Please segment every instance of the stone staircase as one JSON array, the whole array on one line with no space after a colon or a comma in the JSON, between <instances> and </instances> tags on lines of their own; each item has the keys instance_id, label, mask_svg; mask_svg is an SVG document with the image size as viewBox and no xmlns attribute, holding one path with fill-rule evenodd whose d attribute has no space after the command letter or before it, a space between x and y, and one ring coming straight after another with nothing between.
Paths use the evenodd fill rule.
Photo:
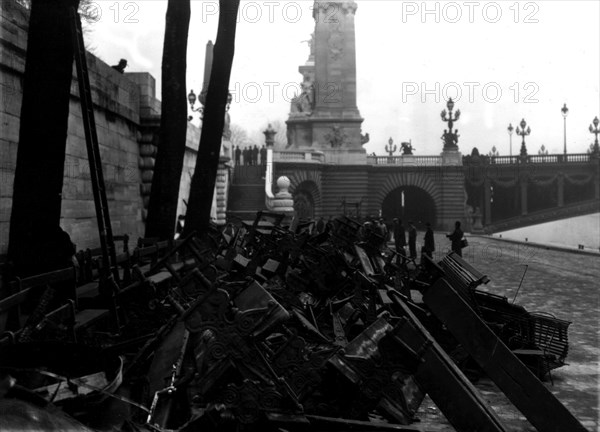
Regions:
<instances>
[{"instance_id":1,"label":"stone staircase","mask_svg":"<svg viewBox=\"0 0 600 432\"><path fill-rule=\"evenodd\" d=\"M229 188L229 194L227 206L227 218L235 223L236 220L252 220L256 217L256 212L266 209L264 187L264 177L266 168L262 165L254 166L242 166L234 166L233 181Z\"/></svg>"}]
</instances>

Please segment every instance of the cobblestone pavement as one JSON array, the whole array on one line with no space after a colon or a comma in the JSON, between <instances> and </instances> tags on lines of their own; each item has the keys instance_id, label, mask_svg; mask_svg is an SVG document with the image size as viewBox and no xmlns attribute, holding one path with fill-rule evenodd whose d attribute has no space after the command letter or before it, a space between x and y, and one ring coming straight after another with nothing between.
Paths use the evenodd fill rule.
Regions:
<instances>
[{"instance_id":1,"label":"cobblestone pavement","mask_svg":"<svg viewBox=\"0 0 600 432\"><path fill-rule=\"evenodd\" d=\"M589 431L599 431L600 352L600 257L539 248L521 244L512 244L485 237L469 237L469 247L463 251L464 258L482 272L488 275L491 280L483 289L506 297L511 301L517 295L516 302L531 312L545 312L572 323L569 329L570 350L567 359L568 365L551 372L554 384L545 383L553 394L565 405ZM511 430L526 431L535 430L488 379L479 381L476 386ZM427 430L448 431L454 430L443 418L433 403L426 400L419 413ZM448 250L449 243L443 234L436 234L436 260L441 259ZM429 427L430 421L438 416L438 426ZM525 272L524 278L517 296L519 284Z\"/></svg>"}]
</instances>

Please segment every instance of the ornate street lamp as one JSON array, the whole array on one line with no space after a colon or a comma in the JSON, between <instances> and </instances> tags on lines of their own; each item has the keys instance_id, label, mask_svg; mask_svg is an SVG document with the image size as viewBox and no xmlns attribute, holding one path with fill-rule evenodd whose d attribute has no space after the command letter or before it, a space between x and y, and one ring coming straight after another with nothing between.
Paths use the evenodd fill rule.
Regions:
<instances>
[{"instance_id":1,"label":"ornate street lamp","mask_svg":"<svg viewBox=\"0 0 600 432\"><path fill-rule=\"evenodd\" d=\"M596 116L589 128L590 133L594 134L595 136L595 140L592 153L596 155L600 155L600 148L598 138L598 134L600 134L600 130L598 127L600 120ZM592 123L593 124L594 127L592 127Z\"/></svg>"},{"instance_id":2,"label":"ornate street lamp","mask_svg":"<svg viewBox=\"0 0 600 432\"><path fill-rule=\"evenodd\" d=\"M514 129L514 128L512 125L512 123L510 123L507 129L509 134L509 154L512 158L512 136Z\"/></svg>"},{"instance_id":3,"label":"ornate street lamp","mask_svg":"<svg viewBox=\"0 0 600 432\"><path fill-rule=\"evenodd\" d=\"M542 144L542 145L538 151L538 155L548 155L549 153L549 151L544 147L546 146Z\"/></svg>"},{"instance_id":4,"label":"ornate street lamp","mask_svg":"<svg viewBox=\"0 0 600 432\"><path fill-rule=\"evenodd\" d=\"M389 156L392 157L393 155L397 150L397 145L393 144L393 139L390 137L388 141L388 145L385 146L385 151L388 152Z\"/></svg>"},{"instance_id":5,"label":"ornate street lamp","mask_svg":"<svg viewBox=\"0 0 600 432\"><path fill-rule=\"evenodd\" d=\"M522 119L519 126L517 126L516 130L516 134L521 136L522 138L522 142L520 152L520 156L527 156L527 152L525 140L525 136L529 136L531 132L531 130L524 119Z\"/></svg>"},{"instance_id":6,"label":"ornate street lamp","mask_svg":"<svg viewBox=\"0 0 600 432\"><path fill-rule=\"evenodd\" d=\"M204 107L206 100L206 92L204 89L201 93L199 97L194 93L193 88L188 95L188 101L190 105L191 112L198 112L199 114L200 120L202 120ZM232 97L231 93L228 93L227 99L226 112L228 112L232 101ZM200 102L198 108L194 108L196 101ZM188 121L192 121L192 116L188 116Z\"/></svg>"},{"instance_id":7,"label":"ornate street lamp","mask_svg":"<svg viewBox=\"0 0 600 432\"><path fill-rule=\"evenodd\" d=\"M566 119L569 111L565 103L561 110L562 116L563 114L564 124L564 149L565 161L566 159L567 150L566 143Z\"/></svg>"},{"instance_id":8,"label":"ornate street lamp","mask_svg":"<svg viewBox=\"0 0 600 432\"><path fill-rule=\"evenodd\" d=\"M190 110L193 112L198 112L199 114L200 119L202 119L203 115L203 107L204 109L202 102L199 103L199 107L198 108L194 108L195 102L197 101L197 97L193 90L193 88L188 95L188 101L190 105ZM191 121L193 117L189 116L187 121Z\"/></svg>"},{"instance_id":9,"label":"ornate street lamp","mask_svg":"<svg viewBox=\"0 0 600 432\"><path fill-rule=\"evenodd\" d=\"M499 153L496 147L494 145L491 150L488 154L488 156L493 157L499 156Z\"/></svg>"},{"instance_id":10,"label":"ornate street lamp","mask_svg":"<svg viewBox=\"0 0 600 432\"><path fill-rule=\"evenodd\" d=\"M443 121L448 123L448 130L445 130L442 139L444 142L444 150L457 150L459 145L457 145L459 134L458 136L458 131L453 132L453 128L454 122L459 120L461 112L457 109L453 116L452 112L455 104L451 97L447 103L448 114L445 109L441 113L442 122Z\"/></svg>"}]
</instances>

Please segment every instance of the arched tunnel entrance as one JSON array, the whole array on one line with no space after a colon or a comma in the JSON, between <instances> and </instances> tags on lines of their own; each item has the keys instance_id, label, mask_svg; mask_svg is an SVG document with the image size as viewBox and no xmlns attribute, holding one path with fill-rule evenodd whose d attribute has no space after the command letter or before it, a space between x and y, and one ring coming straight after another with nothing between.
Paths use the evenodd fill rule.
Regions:
<instances>
[{"instance_id":1,"label":"arched tunnel entrance","mask_svg":"<svg viewBox=\"0 0 600 432\"><path fill-rule=\"evenodd\" d=\"M417 228L424 227L427 222L431 223L432 227L436 227L436 212L435 203L432 197L424 190L415 186L403 186L395 189L388 194L383 201L381 209L383 218L390 221L394 218L400 218L405 226L409 221L413 221Z\"/></svg>"},{"instance_id":2,"label":"arched tunnel entrance","mask_svg":"<svg viewBox=\"0 0 600 432\"><path fill-rule=\"evenodd\" d=\"M293 196L294 201L294 205L295 215L302 220L309 220L314 219L314 200L311 193L304 189L300 189L295 192Z\"/></svg>"}]
</instances>

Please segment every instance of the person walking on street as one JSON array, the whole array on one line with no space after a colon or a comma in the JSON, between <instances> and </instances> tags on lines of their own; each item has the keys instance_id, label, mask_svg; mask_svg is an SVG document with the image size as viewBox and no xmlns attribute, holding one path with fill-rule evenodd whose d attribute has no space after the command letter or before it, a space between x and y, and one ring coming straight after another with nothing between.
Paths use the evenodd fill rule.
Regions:
<instances>
[{"instance_id":1,"label":"person walking on street","mask_svg":"<svg viewBox=\"0 0 600 432\"><path fill-rule=\"evenodd\" d=\"M254 165L258 165L258 158L259 150L257 146L258 145L254 145L254 148L251 149L252 155L252 164Z\"/></svg>"},{"instance_id":2,"label":"person walking on street","mask_svg":"<svg viewBox=\"0 0 600 432\"><path fill-rule=\"evenodd\" d=\"M462 239L464 235L463 231L461 229L461 222L456 220L454 231L450 234L445 235L451 242L451 248L453 252L462 257Z\"/></svg>"},{"instance_id":3,"label":"person walking on street","mask_svg":"<svg viewBox=\"0 0 600 432\"><path fill-rule=\"evenodd\" d=\"M424 238L423 254L428 256L429 258L433 258L433 253L435 250L434 233L429 222L426 222L426 230Z\"/></svg>"},{"instance_id":4,"label":"person walking on street","mask_svg":"<svg viewBox=\"0 0 600 432\"><path fill-rule=\"evenodd\" d=\"M409 223L409 234L408 238L409 250L410 257L411 259L415 259L417 255L416 248L417 231L412 221L410 222Z\"/></svg>"},{"instance_id":5,"label":"person walking on street","mask_svg":"<svg viewBox=\"0 0 600 432\"><path fill-rule=\"evenodd\" d=\"M397 254L402 256L406 256L405 248L406 244L406 239L405 230L401 220L395 218L393 222L394 235L395 247Z\"/></svg>"}]
</instances>

